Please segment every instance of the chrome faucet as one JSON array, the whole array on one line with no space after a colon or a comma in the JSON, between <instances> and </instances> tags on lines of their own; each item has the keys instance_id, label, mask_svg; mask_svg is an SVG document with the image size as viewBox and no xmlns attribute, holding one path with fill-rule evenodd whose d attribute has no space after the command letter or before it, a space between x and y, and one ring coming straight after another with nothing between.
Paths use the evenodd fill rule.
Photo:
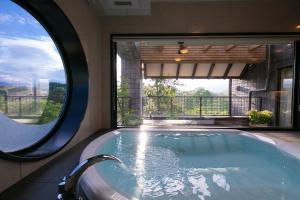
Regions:
<instances>
[{"instance_id":1,"label":"chrome faucet","mask_svg":"<svg viewBox=\"0 0 300 200\"><path fill-rule=\"evenodd\" d=\"M75 200L76 198L75 189L76 191L76 185L80 177L85 171L88 168L96 163L107 160L113 160L118 162L121 163L121 159L120 161L116 156L101 154L103 155L99 155L95 156L83 161L75 167L75 169L67 176L63 178L62 182L58 184L58 193L57 200Z\"/></svg>"}]
</instances>

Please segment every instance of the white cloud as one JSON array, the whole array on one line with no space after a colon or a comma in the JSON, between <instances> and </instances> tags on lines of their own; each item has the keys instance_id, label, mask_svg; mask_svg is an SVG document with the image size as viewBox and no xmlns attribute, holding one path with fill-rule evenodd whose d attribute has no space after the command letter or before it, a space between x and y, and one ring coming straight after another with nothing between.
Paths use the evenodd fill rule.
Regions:
<instances>
[{"instance_id":1,"label":"white cloud","mask_svg":"<svg viewBox=\"0 0 300 200\"><path fill-rule=\"evenodd\" d=\"M0 13L0 24L14 23L15 22L20 24L21 25L28 25L35 26L35 27L39 26L39 22L34 18L30 16L25 17L25 16L16 15L12 15L3 13Z\"/></svg>"},{"instance_id":2,"label":"white cloud","mask_svg":"<svg viewBox=\"0 0 300 200\"><path fill-rule=\"evenodd\" d=\"M32 79L49 79L62 82L65 82L64 69L62 61L54 43L53 42L50 37L42 37L34 39L17 37L13 38L5 37L0 37L0 81L17 82L32 82Z\"/></svg>"},{"instance_id":3,"label":"white cloud","mask_svg":"<svg viewBox=\"0 0 300 200\"><path fill-rule=\"evenodd\" d=\"M17 19L17 22L23 25L27 24L27 22L25 18L23 17L17 16L16 21Z\"/></svg>"},{"instance_id":4,"label":"white cloud","mask_svg":"<svg viewBox=\"0 0 300 200\"><path fill-rule=\"evenodd\" d=\"M2 24L7 23L13 20L13 17L11 15L7 14L1 14L0 12L0 24Z\"/></svg>"},{"instance_id":5,"label":"white cloud","mask_svg":"<svg viewBox=\"0 0 300 200\"><path fill-rule=\"evenodd\" d=\"M36 26L40 26L39 22L34 18L29 16L27 17L16 15L14 17L13 15L13 20L14 20L20 24L23 25L29 25Z\"/></svg>"}]
</instances>

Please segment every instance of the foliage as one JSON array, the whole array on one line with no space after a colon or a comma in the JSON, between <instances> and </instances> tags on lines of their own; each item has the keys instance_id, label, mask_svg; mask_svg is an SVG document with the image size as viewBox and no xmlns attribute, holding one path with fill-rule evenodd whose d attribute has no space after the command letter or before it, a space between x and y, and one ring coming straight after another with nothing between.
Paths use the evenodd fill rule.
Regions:
<instances>
[{"instance_id":1,"label":"foliage","mask_svg":"<svg viewBox=\"0 0 300 200\"><path fill-rule=\"evenodd\" d=\"M130 108L130 101L129 92L128 81L124 79L118 84L117 89L117 96L118 94L117 104L118 122L120 125L127 126L132 126L139 125L141 122L141 118L138 111L135 110Z\"/></svg>"},{"instance_id":2,"label":"foliage","mask_svg":"<svg viewBox=\"0 0 300 200\"><path fill-rule=\"evenodd\" d=\"M0 90L0 95L2 96L7 95L7 91L5 90Z\"/></svg>"},{"instance_id":3,"label":"foliage","mask_svg":"<svg viewBox=\"0 0 300 200\"><path fill-rule=\"evenodd\" d=\"M5 90L0 90L0 113L3 112L4 112L5 108L5 95L7 95L7 91Z\"/></svg>"},{"instance_id":4,"label":"foliage","mask_svg":"<svg viewBox=\"0 0 300 200\"><path fill-rule=\"evenodd\" d=\"M5 108L5 101L4 96L0 94L0 113L4 112Z\"/></svg>"},{"instance_id":5,"label":"foliage","mask_svg":"<svg viewBox=\"0 0 300 200\"><path fill-rule=\"evenodd\" d=\"M200 115L200 113L203 115L224 115L228 114L228 99L224 98L214 98L215 95L211 92L201 87L191 91L180 91L177 86L179 85L176 81L168 80L156 80L153 84L147 85L144 87L146 99L144 106L144 113L150 116L157 115L161 115L166 116L170 119L174 119L181 115ZM201 112L200 109L200 103L201 105Z\"/></svg>"},{"instance_id":6,"label":"foliage","mask_svg":"<svg viewBox=\"0 0 300 200\"><path fill-rule=\"evenodd\" d=\"M272 112L268 110L260 111L255 110L251 110L247 112L246 115L248 115L250 122L254 124L269 124L271 121L273 114Z\"/></svg>"},{"instance_id":7,"label":"foliage","mask_svg":"<svg viewBox=\"0 0 300 200\"><path fill-rule=\"evenodd\" d=\"M55 88L51 91L49 93L48 100L58 103L59 103L63 104L65 101L66 89L62 87L58 87L56 88Z\"/></svg>"},{"instance_id":8,"label":"foliage","mask_svg":"<svg viewBox=\"0 0 300 200\"><path fill-rule=\"evenodd\" d=\"M59 115L61 111L62 107L65 102L66 90L66 84L63 84L54 82L50 82L49 87L49 93L47 101L45 106L42 106L44 109L42 114L39 119L38 124L43 124L48 123L56 119Z\"/></svg>"},{"instance_id":9,"label":"foliage","mask_svg":"<svg viewBox=\"0 0 300 200\"><path fill-rule=\"evenodd\" d=\"M128 97L129 95L129 93L128 80L122 80L122 81L118 83L117 90L117 95L121 97Z\"/></svg>"},{"instance_id":10,"label":"foliage","mask_svg":"<svg viewBox=\"0 0 300 200\"><path fill-rule=\"evenodd\" d=\"M176 86L178 86L178 82L176 80L162 79L156 79L153 84L151 84L144 86L144 92L146 96L166 96L170 97L172 96L176 96L177 89Z\"/></svg>"},{"instance_id":11,"label":"foliage","mask_svg":"<svg viewBox=\"0 0 300 200\"><path fill-rule=\"evenodd\" d=\"M144 94L145 98L143 100L143 115L150 117L161 116L166 117L169 119L175 119L179 116L189 116L187 115L196 116L201 114L204 115L228 115L228 98L215 98L216 94L212 93L212 92L201 87L191 91L181 91L177 80L165 79L155 79L144 85ZM128 82L122 78L122 82L118 84L118 123L124 125L135 125L140 123L140 113L129 108L130 102L132 100L129 93ZM226 96L229 94L225 94L222 96Z\"/></svg>"},{"instance_id":12,"label":"foliage","mask_svg":"<svg viewBox=\"0 0 300 200\"><path fill-rule=\"evenodd\" d=\"M201 87L197 88L196 90L194 90L192 95L195 96L213 96L211 92Z\"/></svg>"},{"instance_id":13,"label":"foliage","mask_svg":"<svg viewBox=\"0 0 300 200\"><path fill-rule=\"evenodd\" d=\"M0 90L0 112L4 113L8 116L12 118L18 117L18 118L22 117L30 119L34 119L31 123L43 124L48 123L54 120L58 117L65 102L66 91L67 87L66 84L59 83L53 82L49 82L49 93L48 97L23 96L15 97L11 97L7 98L7 102L5 102L4 95L8 95L7 94L6 90ZM24 87L19 87L9 91L20 92L25 91ZM7 106L7 113L5 113L5 108ZM25 89L28 90L28 88Z\"/></svg>"},{"instance_id":14,"label":"foliage","mask_svg":"<svg viewBox=\"0 0 300 200\"><path fill-rule=\"evenodd\" d=\"M57 118L59 116L62 106L62 104L61 103L57 103L51 100L48 100L46 104L45 108L40 118L39 119L38 124L45 124L50 122Z\"/></svg>"}]
</instances>

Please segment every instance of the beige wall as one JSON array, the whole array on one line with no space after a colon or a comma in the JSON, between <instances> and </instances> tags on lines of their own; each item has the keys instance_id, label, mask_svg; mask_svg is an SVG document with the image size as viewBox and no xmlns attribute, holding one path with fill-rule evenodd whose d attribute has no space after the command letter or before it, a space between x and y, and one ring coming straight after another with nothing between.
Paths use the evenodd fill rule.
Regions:
<instances>
[{"instance_id":1,"label":"beige wall","mask_svg":"<svg viewBox=\"0 0 300 200\"><path fill-rule=\"evenodd\" d=\"M103 116L99 114L101 109L102 100L102 96L101 96L103 88L102 79L98 78L102 76L101 67L101 44L100 46L102 31L101 20L95 10L88 6L85 0L56 0L57 4L62 8L71 21L77 31L83 46L87 60L89 69L89 98L88 107L84 119L78 132L71 142L60 153L70 148L101 128L105 127L106 124L102 123ZM47 159L38 162L22 163L7 161L0 158L0 192L4 190L21 179L37 169L58 155L58 154Z\"/></svg>"},{"instance_id":2,"label":"beige wall","mask_svg":"<svg viewBox=\"0 0 300 200\"><path fill-rule=\"evenodd\" d=\"M292 32L297 31L295 27L300 21L300 1L237 1L229 2L223 1L219 2L177 3L152 3L152 16L141 16L115 17L101 16L93 9L88 5L86 0L56 0L57 3L67 15L77 31L83 46L87 58L89 69L90 82L89 95L89 101L86 115L77 134L69 145L63 150L63 152L101 128L106 128L110 126L110 60L110 44L109 37L111 33L207 33L230 32ZM7 161L0 159L0 192L43 165L56 156L41 161L30 163L19 163Z\"/></svg>"},{"instance_id":3,"label":"beige wall","mask_svg":"<svg viewBox=\"0 0 300 200\"><path fill-rule=\"evenodd\" d=\"M110 34L151 33L224 33L277 32L300 32L296 27L300 22L300 1L294 0L255 0L235 1L187 2L173 2L169 0L169 2L156 2L151 4L151 16L102 16L102 23L105 28L103 34L104 39L102 43L103 49L107 51L103 56L103 62L102 71L104 75L109 74L110 59L109 54L109 40ZM110 113L110 92L109 85L110 81L109 76L102 77L104 82L103 97L108 97L104 102L104 106L101 112L106 113ZM110 121L103 121L106 125Z\"/></svg>"}]
</instances>

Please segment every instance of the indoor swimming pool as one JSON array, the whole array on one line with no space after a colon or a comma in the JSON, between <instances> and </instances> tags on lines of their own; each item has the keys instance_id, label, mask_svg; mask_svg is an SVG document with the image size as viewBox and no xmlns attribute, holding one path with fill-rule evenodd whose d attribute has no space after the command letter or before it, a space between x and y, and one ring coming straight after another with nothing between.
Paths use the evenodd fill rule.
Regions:
<instances>
[{"instance_id":1,"label":"indoor swimming pool","mask_svg":"<svg viewBox=\"0 0 300 200\"><path fill-rule=\"evenodd\" d=\"M120 129L104 135L92 142L83 152L81 160L100 154L109 154L114 155L123 161L121 165L116 162L110 161L97 164L90 168L82 177L80 185L88 199L110 199L119 200L134 199L148 200L152 199L167 200L187 200L229 200L236 199L251 200L255 199L272 200L294 200L299 199L300 193L299 187L300 183L300 162L298 158L280 149L274 140L264 137L259 137L254 134L233 130L152 130L130 129Z\"/></svg>"}]
</instances>

